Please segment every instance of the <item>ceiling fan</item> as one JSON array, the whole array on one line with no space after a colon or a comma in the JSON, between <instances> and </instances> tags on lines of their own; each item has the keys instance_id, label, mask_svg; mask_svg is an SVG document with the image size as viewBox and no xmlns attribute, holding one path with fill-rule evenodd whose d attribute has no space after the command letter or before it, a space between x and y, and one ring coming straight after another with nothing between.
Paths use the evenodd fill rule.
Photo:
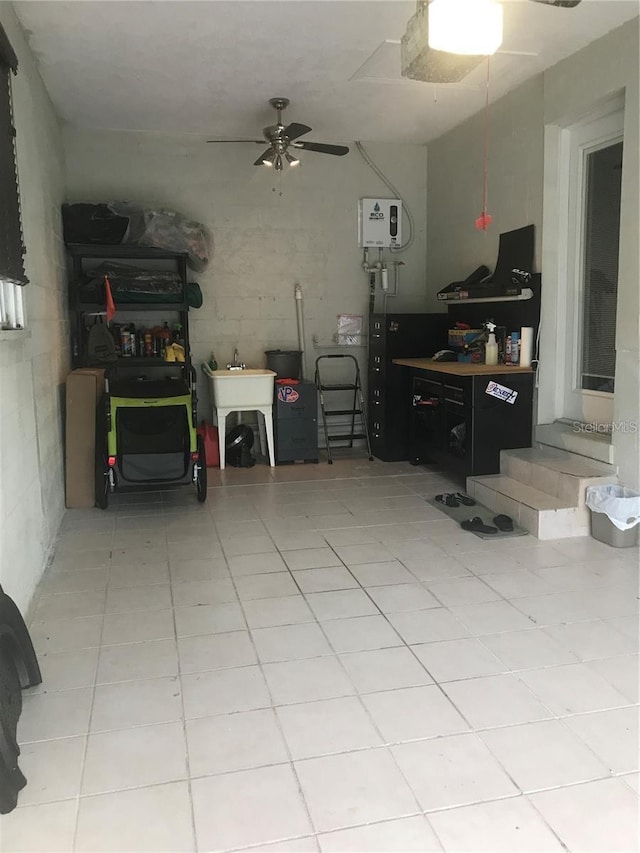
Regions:
<instances>
[{"instance_id":1,"label":"ceiling fan","mask_svg":"<svg viewBox=\"0 0 640 853\"><path fill-rule=\"evenodd\" d=\"M269 102L277 113L276 123L263 128L263 140L206 140L211 143L222 142L244 142L251 141L260 144L268 143L268 147L253 164L257 166L265 165L273 168L277 171L282 171L285 162L292 166L299 166L299 160L289 149L299 149L339 156L346 155L350 151L347 146L301 141L300 137L310 132L312 128L306 125L294 122L284 127L282 120L282 112L289 104L289 99L283 98L272 98Z\"/></svg>"}]
</instances>

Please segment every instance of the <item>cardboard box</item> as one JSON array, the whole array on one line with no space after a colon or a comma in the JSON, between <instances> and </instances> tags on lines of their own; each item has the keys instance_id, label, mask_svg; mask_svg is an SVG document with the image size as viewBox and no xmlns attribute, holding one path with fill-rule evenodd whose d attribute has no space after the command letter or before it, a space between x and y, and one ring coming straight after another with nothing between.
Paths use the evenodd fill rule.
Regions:
<instances>
[{"instance_id":1,"label":"cardboard box","mask_svg":"<svg viewBox=\"0 0 640 853\"><path fill-rule=\"evenodd\" d=\"M66 428L65 435L66 457L66 507L71 508L80 508L93 507L95 503L95 450L96 408L104 392L104 368L82 368L73 371L67 376L66 387Z\"/></svg>"},{"instance_id":2,"label":"cardboard box","mask_svg":"<svg viewBox=\"0 0 640 853\"><path fill-rule=\"evenodd\" d=\"M478 329L470 329L466 330L456 329L448 329L448 344L449 348L462 350L464 346L473 342L477 336L481 334L483 330L482 328Z\"/></svg>"}]
</instances>

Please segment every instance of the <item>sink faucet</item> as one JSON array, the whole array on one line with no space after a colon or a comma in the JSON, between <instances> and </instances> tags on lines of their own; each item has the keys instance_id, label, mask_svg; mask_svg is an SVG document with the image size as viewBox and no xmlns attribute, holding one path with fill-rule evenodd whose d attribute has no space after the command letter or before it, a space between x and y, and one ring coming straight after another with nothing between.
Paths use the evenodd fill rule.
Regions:
<instances>
[{"instance_id":1,"label":"sink faucet","mask_svg":"<svg viewBox=\"0 0 640 853\"><path fill-rule=\"evenodd\" d=\"M227 364L227 369L232 370L244 370L246 367L245 363L240 362L239 357L239 352L237 347L234 352L234 357L232 363Z\"/></svg>"}]
</instances>

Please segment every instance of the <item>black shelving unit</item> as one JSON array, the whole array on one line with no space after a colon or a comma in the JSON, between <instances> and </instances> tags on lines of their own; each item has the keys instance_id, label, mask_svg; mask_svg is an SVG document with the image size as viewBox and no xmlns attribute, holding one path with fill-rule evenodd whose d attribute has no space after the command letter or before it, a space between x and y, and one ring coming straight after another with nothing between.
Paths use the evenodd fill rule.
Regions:
<instances>
[{"instance_id":1,"label":"black shelving unit","mask_svg":"<svg viewBox=\"0 0 640 853\"><path fill-rule=\"evenodd\" d=\"M464 376L434 371L404 368L411 377L411 395L408 401L411 413L410 446L410 457L413 464L437 463L461 479L470 476L499 473L500 468L500 451L505 449L530 447L532 435L533 372L510 372L496 368L496 373ZM492 382L505 386L517 394L511 404L486 393L488 385Z\"/></svg>"},{"instance_id":2,"label":"black shelving unit","mask_svg":"<svg viewBox=\"0 0 640 853\"><path fill-rule=\"evenodd\" d=\"M85 281L87 273L104 262L113 261L138 267L146 271L173 272L179 275L182 285L181 297L178 301L162 302L119 302L115 296L116 312L113 323L122 323L127 314L136 314L145 320L147 325L162 326L164 322L181 324L185 348L186 362L167 362L160 356L119 356L117 368L138 373L143 367L155 377L161 371L163 375L180 376L190 369L189 354L189 307L187 299L187 255L148 247L121 245L91 245L71 244L67 246L69 262L69 305L71 313L72 363L74 368L87 366L87 339L91 318L105 311L105 303L83 301L80 286Z\"/></svg>"},{"instance_id":3,"label":"black shelving unit","mask_svg":"<svg viewBox=\"0 0 640 853\"><path fill-rule=\"evenodd\" d=\"M388 313L370 315L368 382L368 418L372 452L378 458L384 461L401 461L409 459L410 453L409 441L410 417L407 401L410 393L410 377L408 371L392 363L394 358L428 357L447 346L448 317L446 313L421 313L411 314Z\"/></svg>"}]
</instances>

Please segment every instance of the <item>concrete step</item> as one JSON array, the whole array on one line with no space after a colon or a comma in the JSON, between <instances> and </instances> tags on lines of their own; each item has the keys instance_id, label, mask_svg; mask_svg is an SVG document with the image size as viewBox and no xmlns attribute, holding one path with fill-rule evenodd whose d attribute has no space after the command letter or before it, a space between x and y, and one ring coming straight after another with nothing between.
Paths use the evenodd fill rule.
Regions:
<instances>
[{"instance_id":1,"label":"concrete step","mask_svg":"<svg viewBox=\"0 0 640 853\"><path fill-rule=\"evenodd\" d=\"M572 504L570 500L553 495L504 474L470 477L466 481L467 493L494 512L507 514L517 523L539 539L565 538L590 535L590 523L589 510L583 505Z\"/></svg>"},{"instance_id":2,"label":"concrete step","mask_svg":"<svg viewBox=\"0 0 640 853\"><path fill-rule=\"evenodd\" d=\"M583 507L585 503L586 488L591 485L616 484L618 480L613 466L564 451L548 447L510 450L501 451L501 473L510 478L559 499L563 507Z\"/></svg>"},{"instance_id":3,"label":"concrete step","mask_svg":"<svg viewBox=\"0 0 640 853\"><path fill-rule=\"evenodd\" d=\"M536 443L552 448L558 448L574 454L578 454L587 458L591 461L596 460L610 465L614 463L614 451L610 435L591 432L581 429L577 421L575 425L562 422L553 422L555 423L537 425L534 429L534 436Z\"/></svg>"}]
</instances>

